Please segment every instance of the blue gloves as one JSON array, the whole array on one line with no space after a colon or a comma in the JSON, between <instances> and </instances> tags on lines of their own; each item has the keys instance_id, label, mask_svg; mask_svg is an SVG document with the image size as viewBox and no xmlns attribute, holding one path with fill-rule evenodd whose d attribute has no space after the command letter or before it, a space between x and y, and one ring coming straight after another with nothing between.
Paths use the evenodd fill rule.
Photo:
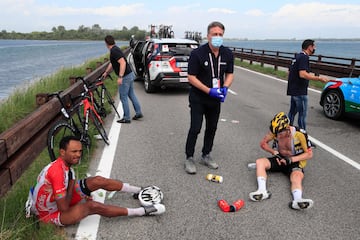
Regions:
<instances>
[{"instance_id":1,"label":"blue gloves","mask_svg":"<svg viewBox=\"0 0 360 240\"><path fill-rule=\"evenodd\" d=\"M224 97L223 98L221 101L222 102L224 102L227 95L228 87L224 87L220 89Z\"/></svg>"},{"instance_id":2,"label":"blue gloves","mask_svg":"<svg viewBox=\"0 0 360 240\"><path fill-rule=\"evenodd\" d=\"M221 102L224 102L227 94L228 88L229 87L224 87L222 88L211 88L209 94L210 96L214 98L218 98Z\"/></svg>"},{"instance_id":3,"label":"blue gloves","mask_svg":"<svg viewBox=\"0 0 360 240\"><path fill-rule=\"evenodd\" d=\"M217 88L211 88L209 94L211 97L219 99L221 101L223 101L224 97L223 93L222 93L221 89Z\"/></svg>"}]
</instances>

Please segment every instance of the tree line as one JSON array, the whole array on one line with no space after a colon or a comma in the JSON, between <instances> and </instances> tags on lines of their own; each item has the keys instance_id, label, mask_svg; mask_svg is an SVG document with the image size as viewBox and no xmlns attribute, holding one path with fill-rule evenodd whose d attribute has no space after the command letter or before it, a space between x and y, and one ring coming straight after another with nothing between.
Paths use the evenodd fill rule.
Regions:
<instances>
[{"instance_id":1,"label":"tree line","mask_svg":"<svg viewBox=\"0 0 360 240\"><path fill-rule=\"evenodd\" d=\"M135 39L145 39L146 34L150 34L144 30L140 30L136 25L130 29L124 26L121 30L114 30L102 29L99 24L94 24L91 28L83 25L79 26L77 30L72 29L67 31L64 26L53 27L51 32L41 31L34 31L30 33L22 33L13 31L8 33L5 29L0 32L0 39L15 39L38 40L103 40L106 35L112 35L115 39L122 40L129 40L132 35L133 35Z\"/></svg>"}]
</instances>

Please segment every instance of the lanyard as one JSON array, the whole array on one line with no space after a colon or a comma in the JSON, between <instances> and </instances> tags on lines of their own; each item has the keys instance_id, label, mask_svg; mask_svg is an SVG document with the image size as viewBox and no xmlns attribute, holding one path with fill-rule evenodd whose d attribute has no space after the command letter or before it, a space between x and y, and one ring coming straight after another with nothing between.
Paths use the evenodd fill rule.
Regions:
<instances>
[{"instance_id":1,"label":"lanyard","mask_svg":"<svg viewBox=\"0 0 360 240\"><path fill-rule=\"evenodd\" d=\"M211 66L212 74L212 78L215 78L214 66L212 57L211 53L209 53L209 57ZM218 59L218 72L217 70L218 75L218 79L220 79L220 68L221 58L221 54Z\"/></svg>"}]
</instances>

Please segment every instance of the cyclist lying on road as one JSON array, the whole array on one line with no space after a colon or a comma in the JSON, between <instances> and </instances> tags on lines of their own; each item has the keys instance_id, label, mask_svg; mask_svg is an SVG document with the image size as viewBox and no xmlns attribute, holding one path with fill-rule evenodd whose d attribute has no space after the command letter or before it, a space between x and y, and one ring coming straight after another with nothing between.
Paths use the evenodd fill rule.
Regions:
<instances>
[{"instance_id":1,"label":"cyclist lying on road","mask_svg":"<svg viewBox=\"0 0 360 240\"><path fill-rule=\"evenodd\" d=\"M32 208L32 212L36 214L41 221L61 226L76 224L88 215L97 214L108 217L123 216L133 216L158 215L165 212L165 205L158 203L136 208L126 208L112 205L108 205L95 201L91 200L91 192L101 189L109 191L119 191L133 193L135 197L143 189L117 180L109 179L99 176L90 177L79 180L75 179L74 171L71 166L79 163L82 153L82 145L78 137L72 136L65 136L60 143L60 155L56 161L50 163L42 170L37 179L37 183L33 191L32 196L33 204L29 204Z\"/></svg>"},{"instance_id":2,"label":"cyclist lying on road","mask_svg":"<svg viewBox=\"0 0 360 240\"><path fill-rule=\"evenodd\" d=\"M267 174L266 171L277 172L282 172L290 176L291 190L293 198L293 201L289 203L289 208L300 210L310 208L314 205L312 199L302 199L302 181L304 177L304 170L307 160L312 158L313 155L310 142L307 139L307 134L302 130L290 125L290 121L284 112L280 112L272 119L270 127L270 132L265 135L260 144L261 148L273 155L273 156L266 158L260 158L256 160L256 171L258 187L258 190L249 194L250 199L254 201L259 201L270 198L271 194L266 187ZM269 142L274 141L275 139L275 144L272 149L269 145Z\"/></svg>"}]
</instances>

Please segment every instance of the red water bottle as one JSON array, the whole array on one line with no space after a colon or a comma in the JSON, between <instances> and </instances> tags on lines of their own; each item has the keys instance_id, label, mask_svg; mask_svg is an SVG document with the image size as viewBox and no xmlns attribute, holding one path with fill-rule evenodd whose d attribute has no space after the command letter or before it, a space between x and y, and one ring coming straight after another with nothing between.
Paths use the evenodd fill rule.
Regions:
<instances>
[{"instance_id":1,"label":"red water bottle","mask_svg":"<svg viewBox=\"0 0 360 240\"><path fill-rule=\"evenodd\" d=\"M243 207L245 203L244 200L240 199L236 201L230 206L230 207L229 211L231 212L235 212L242 208Z\"/></svg>"},{"instance_id":2,"label":"red water bottle","mask_svg":"<svg viewBox=\"0 0 360 240\"><path fill-rule=\"evenodd\" d=\"M220 209L224 212L229 212L230 210L230 206L227 202L226 200L222 199L220 200L218 200L218 205Z\"/></svg>"}]
</instances>

